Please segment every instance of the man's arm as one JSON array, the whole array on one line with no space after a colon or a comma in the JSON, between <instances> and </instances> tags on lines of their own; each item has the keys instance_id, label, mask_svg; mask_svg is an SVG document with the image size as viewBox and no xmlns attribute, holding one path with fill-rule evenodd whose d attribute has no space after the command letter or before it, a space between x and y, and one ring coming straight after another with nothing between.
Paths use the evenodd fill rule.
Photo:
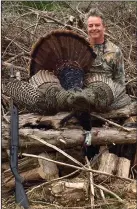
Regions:
<instances>
[{"instance_id":1,"label":"man's arm","mask_svg":"<svg viewBox=\"0 0 137 209\"><path fill-rule=\"evenodd\" d=\"M113 79L113 80L123 85L125 85L125 77L124 62L124 58L122 52L118 46L115 54L114 66Z\"/></svg>"}]
</instances>

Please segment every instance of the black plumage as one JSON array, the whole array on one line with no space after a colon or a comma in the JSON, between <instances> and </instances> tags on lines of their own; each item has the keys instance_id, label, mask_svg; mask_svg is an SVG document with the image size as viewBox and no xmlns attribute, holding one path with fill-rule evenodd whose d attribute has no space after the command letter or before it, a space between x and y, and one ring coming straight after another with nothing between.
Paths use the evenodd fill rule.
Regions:
<instances>
[{"instance_id":1,"label":"black plumage","mask_svg":"<svg viewBox=\"0 0 137 209\"><path fill-rule=\"evenodd\" d=\"M84 78L84 74L83 70L78 68L79 69L76 69L70 66L65 67L59 74L58 77L60 81L61 85L65 90L69 90L71 89L76 90L81 89L83 88Z\"/></svg>"}]
</instances>

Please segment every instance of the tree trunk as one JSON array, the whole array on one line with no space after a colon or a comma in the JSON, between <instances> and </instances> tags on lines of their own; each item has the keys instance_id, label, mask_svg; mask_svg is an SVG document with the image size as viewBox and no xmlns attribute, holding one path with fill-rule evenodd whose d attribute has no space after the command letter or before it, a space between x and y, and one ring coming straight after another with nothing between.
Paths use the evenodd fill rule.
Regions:
<instances>
[{"instance_id":1,"label":"tree trunk","mask_svg":"<svg viewBox=\"0 0 137 209\"><path fill-rule=\"evenodd\" d=\"M53 151L53 149L52 149L47 146L45 146L37 140L36 141L35 136L39 137L39 139L41 138L47 142L58 147L62 149L66 149L78 146L83 144L84 140L84 131L80 129L71 129L53 130L49 130L45 131L37 129L29 129L25 128L19 130L20 142L20 148L21 152L34 153L39 153L45 151ZM93 128L91 132L92 132L92 144L100 145L113 144L111 143L119 144L123 144L130 143L128 144L136 143L136 131L126 132L127 131L122 131L112 128L107 129L103 128ZM4 129L2 135L2 149L5 150L9 149L9 129Z\"/></svg>"},{"instance_id":2,"label":"tree trunk","mask_svg":"<svg viewBox=\"0 0 137 209\"><path fill-rule=\"evenodd\" d=\"M59 113L53 116L42 116L38 114L28 113L30 114L23 114L19 115L19 126L20 128L24 126L26 126L26 127L30 125L34 126L35 125L43 126L44 125L51 128L56 129L60 128L60 121L65 117L69 115L71 113L65 112L59 112ZM105 118L127 118L131 116L135 116L137 114L136 109L137 109L137 105L136 102L134 102L129 105L128 105L123 108L117 110L113 110L109 112L105 113L101 113L97 114L99 115ZM10 121L10 116L4 116L4 118L8 121ZM77 121L76 119L72 119L70 122L76 123ZM96 114L98 113L93 112L91 113Z\"/></svg>"}]
</instances>

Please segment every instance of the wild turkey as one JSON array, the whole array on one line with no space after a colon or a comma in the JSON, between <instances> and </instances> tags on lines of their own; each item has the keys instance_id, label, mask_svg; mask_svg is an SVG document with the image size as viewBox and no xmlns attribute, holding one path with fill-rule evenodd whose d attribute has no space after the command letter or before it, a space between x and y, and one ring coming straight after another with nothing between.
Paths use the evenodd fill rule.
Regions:
<instances>
[{"instance_id":1,"label":"wild turkey","mask_svg":"<svg viewBox=\"0 0 137 209\"><path fill-rule=\"evenodd\" d=\"M80 35L72 31L66 30L56 30L41 38L33 47L31 54L31 61L29 67L29 72L30 78L28 83L26 82L16 80L10 81L5 87L3 84L5 94L12 97L16 105L26 107L29 111L44 114L54 114L60 111L73 110L78 112L81 111L86 111L90 112L91 110L104 111L114 108L118 108L123 106L128 103L128 98L125 97L125 88L119 84L115 83L110 79L98 74L93 77L90 74L90 68L92 68L92 63L96 57L96 55L86 39Z\"/></svg>"},{"instance_id":2,"label":"wild turkey","mask_svg":"<svg viewBox=\"0 0 137 209\"><path fill-rule=\"evenodd\" d=\"M110 79L98 74L93 77L90 74L90 68L92 68L92 63L96 57L96 55L86 39L74 32L66 30L56 30L41 38L33 47L31 54L31 61L29 67L29 73L30 77L29 82L25 82L16 80L9 81L6 87L3 83L3 90L6 95L11 96L15 104L20 107L25 107L29 111L48 115L52 115L60 111L74 111L70 116L75 116L80 122L84 130L88 131L87 138L89 146L91 140L90 131L92 127L90 113L92 110L101 111L106 111L110 109L118 108L123 106L129 102L129 98L125 95L125 88L119 84L115 83ZM85 154L89 151L92 158L95 153L93 153L95 149L91 146L88 147ZM66 118L62 121L62 125L68 119L70 118Z\"/></svg>"},{"instance_id":3,"label":"wild turkey","mask_svg":"<svg viewBox=\"0 0 137 209\"><path fill-rule=\"evenodd\" d=\"M30 112L36 112L44 114L53 114L59 111L64 110L69 110L70 108L71 99L74 98L74 93L71 89L82 89L83 85L84 70L88 71L91 65L92 61L96 56L92 49L89 45L87 41L81 36L71 31L63 31L57 30L52 32L46 36L41 38L40 39L33 48L31 55L31 60L29 69L30 79L28 83L16 80L10 82L5 86L4 91L7 95L12 97L16 105L20 106L18 107L25 106Z\"/></svg>"}]
</instances>

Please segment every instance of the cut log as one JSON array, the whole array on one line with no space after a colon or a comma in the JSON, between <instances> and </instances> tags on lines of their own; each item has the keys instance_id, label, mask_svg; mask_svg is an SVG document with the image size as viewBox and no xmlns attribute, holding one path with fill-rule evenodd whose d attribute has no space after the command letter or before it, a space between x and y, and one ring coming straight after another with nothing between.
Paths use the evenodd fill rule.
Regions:
<instances>
[{"instance_id":1,"label":"cut log","mask_svg":"<svg viewBox=\"0 0 137 209\"><path fill-rule=\"evenodd\" d=\"M69 115L71 113L65 112L61 112L53 116L40 116L42 115L32 113L24 114L19 115L19 128L26 127L35 127L33 126L43 127L44 125L45 129L48 128L59 129L60 127L60 121L65 117ZM8 122L10 122L10 116L4 116L4 119ZM75 123L76 119L75 119L70 120L75 122L73 123Z\"/></svg>"},{"instance_id":2,"label":"cut log","mask_svg":"<svg viewBox=\"0 0 137 209\"><path fill-rule=\"evenodd\" d=\"M129 176L130 167L131 161L130 160L123 157L119 157L118 160L117 171L117 175L123 177L128 178Z\"/></svg>"},{"instance_id":3,"label":"cut log","mask_svg":"<svg viewBox=\"0 0 137 209\"><path fill-rule=\"evenodd\" d=\"M32 137L35 136L41 138L47 142L58 147L62 149L65 149L75 147L83 144L84 140L84 134L83 130L79 129L71 129L53 130L49 130L45 131L37 129L29 129L25 128L19 130L20 140L20 146L21 152L34 153L39 153L45 151L52 151L54 150L48 147L49 146L45 146L41 143ZM123 144L127 143L131 144L136 143L136 131L134 130L130 132L122 131L112 128L107 129L103 128L93 128L92 131L92 144L104 145L109 144L115 143L116 144ZM4 128L2 134L2 148L5 149L9 149L9 128Z\"/></svg>"},{"instance_id":4,"label":"cut log","mask_svg":"<svg viewBox=\"0 0 137 209\"><path fill-rule=\"evenodd\" d=\"M34 200L38 198L39 196L39 200L43 200L46 202L54 202L54 204L56 204L68 207L74 207L78 205L81 206L85 205L88 199L88 192L89 184L87 180L86 179L78 178L73 178L73 180L65 180L56 182L49 185L42 186L42 190L41 188L35 189L35 191L33 194L33 198ZM28 193L28 198L31 198L32 200L32 195Z\"/></svg>"},{"instance_id":5,"label":"cut log","mask_svg":"<svg viewBox=\"0 0 137 209\"><path fill-rule=\"evenodd\" d=\"M112 174L116 174L116 169L118 161L118 159L117 155L113 154L114 153L109 153L109 150L105 150L107 151L103 153L100 158L100 161L98 169L100 171ZM107 176L101 175L99 175L97 179L99 181L105 181L105 182L110 180ZM100 148L103 149L103 147Z\"/></svg>"},{"instance_id":6,"label":"cut log","mask_svg":"<svg viewBox=\"0 0 137 209\"><path fill-rule=\"evenodd\" d=\"M61 176L63 176L69 174L74 171L75 171L75 169L70 167L65 167L65 170L63 165L58 165L54 163L45 161L45 160L40 159L36 158L24 157L18 160L18 170L20 174L24 179L27 182L31 181L30 182L35 180L37 182L42 179L49 180L53 179L58 178L59 172ZM3 165L2 163L3 173L3 184L4 182L6 188L5 189L7 188L7 191L13 188L14 186L14 182L13 175L9 166L9 163L4 163ZM52 153L43 153L39 155L54 160L61 162L63 162L74 165L76 164L71 161L60 153L59 152L56 152ZM84 163L84 157L82 154L81 148L77 148L73 149L65 150L65 152L81 162L83 161ZM44 173L44 175L41 174Z\"/></svg>"},{"instance_id":7,"label":"cut log","mask_svg":"<svg viewBox=\"0 0 137 209\"><path fill-rule=\"evenodd\" d=\"M25 182L34 181L38 181L43 179L48 181L59 177L59 171L56 164L55 163L40 159L35 158L35 159L24 158L20 160L19 163L18 168L19 166L19 172L20 174L23 178ZM15 185L15 181L10 169L9 169L5 171L4 170L3 180L4 178L3 182L5 186L6 188L7 186L7 190L11 190ZM49 155L45 153L42 153L39 155L45 157L50 158L50 155Z\"/></svg>"},{"instance_id":8,"label":"cut log","mask_svg":"<svg viewBox=\"0 0 137 209\"><path fill-rule=\"evenodd\" d=\"M26 127L30 125L31 126L39 126L43 127L44 126L48 128L49 127L55 129L59 129L60 127L60 121L65 117L69 115L71 113L65 112L59 112L59 113L53 116L42 116L38 114L32 114L34 113L28 114L23 114L19 115L19 126L20 128L26 126ZM127 106L118 110L114 110L110 112L104 113L99 113L99 115L105 118L127 118L130 116L137 115L137 111L136 113L137 106L136 102L134 102L130 104L132 105L127 105ZM75 125L77 122L77 120L76 119L72 119L71 118L70 123L73 122ZM4 117L6 121L10 121L10 116L4 116ZM98 114L96 113L92 112L94 113L92 114Z\"/></svg>"},{"instance_id":9,"label":"cut log","mask_svg":"<svg viewBox=\"0 0 137 209\"><path fill-rule=\"evenodd\" d=\"M40 168L36 168L31 170L30 170L26 172L21 173L21 177L25 180L23 181L35 181L37 182L38 180L42 180L44 175L43 174L41 169ZM14 177L12 178L6 178L4 181L5 188L6 186L8 191L9 189L9 191L15 187L15 181Z\"/></svg>"}]
</instances>

